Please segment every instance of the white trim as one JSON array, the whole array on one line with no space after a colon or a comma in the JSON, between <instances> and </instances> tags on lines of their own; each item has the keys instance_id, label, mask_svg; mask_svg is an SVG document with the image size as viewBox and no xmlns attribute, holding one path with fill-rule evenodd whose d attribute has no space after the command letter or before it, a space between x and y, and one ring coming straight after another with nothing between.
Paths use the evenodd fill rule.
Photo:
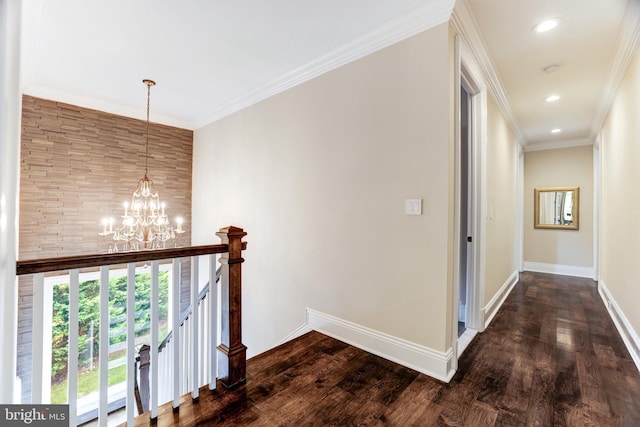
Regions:
<instances>
[{"instance_id":1,"label":"white trim","mask_svg":"<svg viewBox=\"0 0 640 427\"><path fill-rule=\"evenodd\" d=\"M588 267L565 265L541 263L525 261L524 264L524 270L526 271L565 275L570 276L590 278L594 278L594 268Z\"/></svg>"},{"instance_id":2,"label":"white trim","mask_svg":"<svg viewBox=\"0 0 640 427\"><path fill-rule=\"evenodd\" d=\"M448 383L456 371L451 368L454 357L452 348L444 352L439 351L398 338L312 309L307 308L307 324L310 328L371 353L420 372Z\"/></svg>"},{"instance_id":3,"label":"white trim","mask_svg":"<svg viewBox=\"0 0 640 427\"><path fill-rule=\"evenodd\" d=\"M593 263L594 265L592 278L596 281L598 280L599 272L599 266L600 262L599 258L600 238L600 210L602 201L601 192L601 179L602 181L600 170L601 160L601 152L600 147L601 135L598 135L593 146L593 178L594 192L593 215Z\"/></svg>"},{"instance_id":4,"label":"white trim","mask_svg":"<svg viewBox=\"0 0 640 427\"><path fill-rule=\"evenodd\" d=\"M493 97L497 106L502 113L505 119L518 141L522 143L526 140L520 130L514 115L509 98L505 90L498 73L494 66L490 55L485 46L487 46L466 0L457 0L451 17L451 21L456 31L461 37L467 45L484 78L484 81Z\"/></svg>"},{"instance_id":5,"label":"white trim","mask_svg":"<svg viewBox=\"0 0 640 427\"><path fill-rule=\"evenodd\" d=\"M640 5L635 1L629 1L621 27L618 33L618 37L615 48L614 57L608 79L602 90L602 100L599 105L595 119L592 121L591 134L592 139L595 139L600 132L608 115L619 88L634 57L636 50L640 44Z\"/></svg>"},{"instance_id":6,"label":"white trim","mask_svg":"<svg viewBox=\"0 0 640 427\"><path fill-rule=\"evenodd\" d=\"M575 139L559 141L550 141L535 143L528 143L524 148L525 152L539 151L557 149L593 145L593 140L589 138L584 138L582 139Z\"/></svg>"},{"instance_id":7,"label":"white trim","mask_svg":"<svg viewBox=\"0 0 640 427\"><path fill-rule=\"evenodd\" d=\"M517 193L518 201L517 209L518 215L518 228L517 232L518 236L518 255L517 259L518 265L518 269L521 273L524 269L523 265L524 261L524 225L525 207L524 184L524 151L520 145L518 148L518 189ZM517 141L515 143L519 145Z\"/></svg>"},{"instance_id":8,"label":"white trim","mask_svg":"<svg viewBox=\"0 0 640 427\"><path fill-rule=\"evenodd\" d=\"M457 338L457 354L459 358L466 349L478 332L477 330L466 328L462 335Z\"/></svg>"},{"instance_id":9,"label":"white trim","mask_svg":"<svg viewBox=\"0 0 640 427\"><path fill-rule=\"evenodd\" d=\"M500 289L483 309L484 321L484 328L486 328L491 322L498 311L502 306L504 302L519 279L519 271L515 270L509 277Z\"/></svg>"},{"instance_id":10,"label":"white trim","mask_svg":"<svg viewBox=\"0 0 640 427\"><path fill-rule=\"evenodd\" d=\"M470 91L472 107L472 115L471 119L473 143L469 154L473 186L469 187L471 210L471 226L468 232L473 237L471 248L468 254L472 259L472 271L467 272L472 277L467 286L467 313L465 313L465 322L468 327L479 331L483 330L481 309L483 301L486 260L485 261L486 243L485 239L486 221L486 175L487 107L487 89L481 70L475 60L473 53L460 36L455 38L456 46L456 104L460 98L459 86L464 82ZM455 253L454 265L459 265L460 223L461 219L458 205L456 206L455 216L454 247ZM460 156L457 152L455 161L456 187L456 199L459 204L460 194ZM459 298L458 291L458 268L454 268L454 303L457 308ZM460 135L458 130L460 126L459 103L457 108L456 121L456 147L460 147ZM454 333L454 341L458 333ZM453 333L457 328L452 328Z\"/></svg>"},{"instance_id":11,"label":"white trim","mask_svg":"<svg viewBox=\"0 0 640 427\"><path fill-rule=\"evenodd\" d=\"M17 391L21 388L16 380L18 324L18 286L16 278L16 260L18 251L19 183L21 113L21 28L23 4L32 3L7 0L0 0L0 76L0 151L0 325L0 345L2 349L0 353L0 402L9 403L19 403L20 399L14 401Z\"/></svg>"},{"instance_id":12,"label":"white trim","mask_svg":"<svg viewBox=\"0 0 640 427\"><path fill-rule=\"evenodd\" d=\"M308 324L309 323L304 323L304 324L300 326L288 335L279 341L276 345L277 346L281 345L292 340L301 336L313 330Z\"/></svg>"},{"instance_id":13,"label":"white trim","mask_svg":"<svg viewBox=\"0 0 640 427\"><path fill-rule=\"evenodd\" d=\"M598 291L610 316L622 338L638 370L640 370L640 338L624 314L624 313L608 289L604 281L600 280L598 283Z\"/></svg>"},{"instance_id":14,"label":"white trim","mask_svg":"<svg viewBox=\"0 0 640 427\"><path fill-rule=\"evenodd\" d=\"M383 27L368 34L321 57L248 92L222 106L208 112L194 120L192 128L197 129L250 106L261 101L370 54L434 27L449 21L454 5L454 0L433 0L426 3L423 7L387 24Z\"/></svg>"},{"instance_id":15,"label":"white trim","mask_svg":"<svg viewBox=\"0 0 640 427\"><path fill-rule=\"evenodd\" d=\"M461 110L460 106L462 78L461 51L464 44L462 40L456 36L455 39L455 61L454 78L455 82L454 91L454 103L455 107L454 124L455 139L454 144L454 202L453 217L454 221L453 240L453 302L451 309L459 312L452 317L460 320L460 309L459 305L460 297L460 275L461 232L461 225L462 217L460 204L461 196L461 151L461 135L460 131L461 127ZM452 322L451 329L451 339L455 349L458 348L458 340L457 327L453 327L456 323ZM457 352L453 359L453 369L457 371L457 361L459 356ZM468 317L466 311L463 315L466 321ZM471 302L467 291L467 302Z\"/></svg>"},{"instance_id":16,"label":"white trim","mask_svg":"<svg viewBox=\"0 0 640 427\"><path fill-rule=\"evenodd\" d=\"M158 114L154 114L154 122L171 126L193 130L200 128L309 80L429 29L449 21L454 5L454 0L431 0L421 7L383 26L300 67L246 92L226 103L204 113L193 119L187 119ZM24 87L24 93L33 96L133 118L142 119L139 109L134 109L100 101L75 94L35 85Z\"/></svg>"}]
</instances>

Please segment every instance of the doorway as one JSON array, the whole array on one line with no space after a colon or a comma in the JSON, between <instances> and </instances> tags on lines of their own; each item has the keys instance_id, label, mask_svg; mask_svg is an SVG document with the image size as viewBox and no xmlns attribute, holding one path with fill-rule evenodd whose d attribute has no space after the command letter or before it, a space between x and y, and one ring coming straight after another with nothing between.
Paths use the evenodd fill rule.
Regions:
<instances>
[{"instance_id":1,"label":"doorway","mask_svg":"<svg viewBox=\"0 0 640 427\"><path fill-rule=\"evenodd\" d=\"M453 286L455 290L454 309L457 314L457 325L453 332L457 360L478 332L484 330L483 293L484 262L482 244L485 228L483 219L486 215L484 205L484 188L486 188L486 178L483 172L483 166L486 162L486 132L485 128L486 112L486 88L481 85L482 77L464 44L458 39L458 54L457 115L456 162L455 257Z\"/></svg>"},{"instance_id":2,"label":"doorway","mask_svg":"<svg viewBox=\"0 0 640 427\"><path fill-rule=\"evenodd\" d=\"M472 266L473 258L472 253L473 249L472 216L471 208L473 205L471 188L473 188L473 174L472 167L473 163L471 158L473 151L471 146L472 142L472 102L470 90L461 82L460 91L460 138L459 142L460 162L460 170L459 213L460 217L459 226L459 234L458 297L458 339L462 336L467 329L469 290L473 285Z\"/></svg>"}]
</instances>

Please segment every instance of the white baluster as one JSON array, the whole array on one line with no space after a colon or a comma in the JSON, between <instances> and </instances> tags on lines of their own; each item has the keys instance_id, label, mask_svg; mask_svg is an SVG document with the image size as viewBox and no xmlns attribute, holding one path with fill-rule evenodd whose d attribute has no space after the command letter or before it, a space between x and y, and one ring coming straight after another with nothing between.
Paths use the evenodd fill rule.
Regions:
<instances>
[{"instance_id":1,"label":"white baluster","mask_svg":"<svg viewBox=\"0 0 640 427\"><path fill-rule=\"evenodd\" d=\"M100 310L99 353L99 426L106 427L108 422L108 372L110 343L109 342L109 331L110 327L109 312L110 307L109 302L109 266L102 266L100 270Z\"/></svg>"},{"instance_id":2,"label":"white baluster","mask_svg":"<svg viewBox=\"0 0 640 427\"><path fill-rule=\"evenodd\" d=\"M192 356L191 361L191 376L192 398L196 400L199 396L198 355L199 322L198 310L199 294L198 278L199 266L198 257L191 257L191 342L191 347L190 351Z\"/></svg>"},{"instance_id":3,"label":"white baluster","mask_svg":"<svg viewBox=\"0 0 640 427\"><path fill-rule=\"evenodd\" d=\"M127 277L127 307L126 311L127 323L127 349L126 353L127 371L126 379L127 383L126 404L127 426L134 426L135 408L136 407L134 390L135 372L136 367L135 360L136 357L135 350L135 263L129 263Z\"/></svg>"},{"instance_id":4,"label":"white baluster","mask_svg":"<svg viewBox=\"0 0 640 427\"><path fill-rule=\"evenodd\" d=\"M183 362L182 370L181 375L182 380L181 395L187 393L190 389L190 366L192 359L186 356L190 347L191 332L191 317L189 317L185 320L181 336L184 338L181 342L181 355Z\"/></svg>"},{"instance_id":5,"label":"white baluster","mask_svg":"<svg viewBox=\"0 0 640 427\"><path fill-rule=\"evenodd\" d=\"M201 356L199 359L200 364L199 371L199 385L201 386L207 384L208 374L207 367L208 355L207 351L208 347L206 339L208 335L208 327L209 323L208 314L209 316L208 309L209 286L203 300L200 300L199 306L200 314L200 324L199 347L201 350Z\"/></svg>"},{"instance_id":6,"label":"white baluster","mask_svg":"<svg viewBox=\"0 0 640 427\"><path fill-rule=\"evenodd\" d=\"M173 259L172 264L172 294L173 296L172 323L173 359L173 408L179 407L181 393L180 392L180 375L181 371L180 366L180 298L180 278L181 276L179 259Z\"/></svg>"},{"instance_id":7,"label":"white baluster","mask_svg":"<svg viewBox=\"0 0 640 427\"><path fill-rule=\"evenodd\" d=\"M68 343L68 393L69 415L69 424L75 426L77 417L77 399L78 377L78 344L79 306L79 269L70 270L69 279L70 277L69 290L69 329L68 334L69 338Z\"/></svg>"},{"instance_id":8,"label":"white baluster","mask_svg":"<svg viewBox=\"0 0 640 427\"><path fill-rule=\"evenodd\" d=\"M158 281L159 271L159 262L154 260L151 264L151 292L150 296L151 300L150 316L151 326L151 335L150 354L151 360L150 397L150 405L151 419L156 419L158 415L158 367L159 357L158 353L159 317L159 285Z\"/></svg>"},{"instance_id":9,"label":"white baluster","mask_svg":"<svg viewBox=\"0 0 640 427\"><path fill-rule=\"evenodd\" d=\"M216 281L216 255L214 254L209 255L209 296L209 347L209 386L210 390L215 390L217 386L217 349L218 319L218 289Z\"/></svg>"},{"instance_id":10,"label":"white baluster","mask_svg":"<svg viewBox=\"0 0 640 427\"><path fill-rule=\"evenodd\" d=\"M52 316L52 308L50 304L45 308L46 295L46 291L44 287L44 273L33 274L33 316L32 339L32 396L31 403L36 404L50 403L44 399L47 377L49 380L49 395L50 397L51 358L44 358L44 348L51 348L51 336L45 333L45 319L49 319L50 324ZM48 346L44 343L48 335Z\"/></svg>"}]
</instances>

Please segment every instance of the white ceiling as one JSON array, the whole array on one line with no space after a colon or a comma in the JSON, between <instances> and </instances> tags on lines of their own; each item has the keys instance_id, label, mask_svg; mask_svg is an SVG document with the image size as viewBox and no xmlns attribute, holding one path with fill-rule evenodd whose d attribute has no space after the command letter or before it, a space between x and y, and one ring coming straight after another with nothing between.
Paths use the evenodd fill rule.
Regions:
<instances>
[{"instance_id":1,"label":"white ceiling","mask_svg":"<svg viewBox=\"0 0 640 427\"><path fill-rule=\"evenodd\" d=\"M513 116L528 148L552 146L556 143L567 145L593 142L593 125L605 117L599 117L600 109L606 101L609 81L615 57L619 34L628 4L628 0L467 0L508 97ZM560 25L547 33L538 33L532 30L537 23L549 18L560 18ZM553 94L560 95L560 101L546 104L545 98ZM547 66L558 65L558 71L549 73L543 71ZM563 129L561 133L553 135L549 132L555 128ZM629 11L634 18L637 25L637 11Z\"/></svg>"},{"instance_id":2,"label":"white ceiling","mask_svg":"<svg viewBox=\"0 0 640 427\"><path fill-rule=\"evenodd\" d=\"M187 0L179 2L164 0L33 0L23 3L23 88L27 94L139 118L145 118L146 88L140 81L148 77L158 82L151 92L151 120L193 130L303 81L450 19L455 0ZM637 0L466 0L506 93L513 122L529 147L565 141L588 143L605 102L620 29L628 2L636 4ZM561 17L561 25L550 33L536 34L530 29L546 17ZM559 72L546 75L541 69L550 64L560 64ZM550 105L543 100L551 92L561 96L560 101ZM555 126L564 129L558 136L549 133Z\"/></svg>"},{"instance_id":3,"label":"white ceiling","mask_svg":"<svg viewBox=\"0 0 640 427\"><path fill-rule=\"evenodd\" d=\"M454 0L187 0L178 2L171 0L31 0L23 3L24 74L23 85L25 93L140 118L146 114L146 87L140 82L145 78L154 79L158 85L152 90L152 120L193 129L307 79L437 24L448 21Z\"/></svg>"}]
</instances>

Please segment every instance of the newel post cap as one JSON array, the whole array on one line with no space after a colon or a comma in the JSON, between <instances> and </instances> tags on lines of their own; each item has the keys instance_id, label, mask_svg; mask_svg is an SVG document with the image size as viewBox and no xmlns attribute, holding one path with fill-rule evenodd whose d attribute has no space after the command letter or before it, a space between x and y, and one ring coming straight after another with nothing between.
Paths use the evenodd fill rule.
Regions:
<instances>
[{"instance_id":1,"label":"newel post cap","mask_svg":"<svg viewBox=\"0 0 640 427\"><path fill-rule=\"evenodd\" d=\"M248 234L241 228L233 226L228 226L220 229L216 234L220 239L224 243L229 243L229 239L240 239Z\"/></svg>"}]
</instances>

